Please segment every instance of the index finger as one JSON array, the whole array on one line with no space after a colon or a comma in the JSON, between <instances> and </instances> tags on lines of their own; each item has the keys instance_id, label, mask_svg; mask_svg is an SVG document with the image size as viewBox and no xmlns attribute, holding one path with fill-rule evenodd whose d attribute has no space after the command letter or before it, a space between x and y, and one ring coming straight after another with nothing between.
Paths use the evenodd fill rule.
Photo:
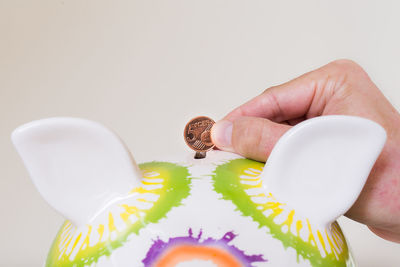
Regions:
<instances>
[{"instance_id":1,"label":"index finger","mask_svg":"<svg viewBox=\"0 0 400 267\"><path fill-rule=\"evenodd\" d=\"M245 116L266 118L275 122L281 122L305 117L313 106L314 99L319 98L317 91L321 82L321 68L303 75L284 84L272 87L266 90L261 94L235 109L223 118L226 120L233 121L239 117ZM319 105L313 108L323 109L323 105Z\"/></svg>"}]
</instances>

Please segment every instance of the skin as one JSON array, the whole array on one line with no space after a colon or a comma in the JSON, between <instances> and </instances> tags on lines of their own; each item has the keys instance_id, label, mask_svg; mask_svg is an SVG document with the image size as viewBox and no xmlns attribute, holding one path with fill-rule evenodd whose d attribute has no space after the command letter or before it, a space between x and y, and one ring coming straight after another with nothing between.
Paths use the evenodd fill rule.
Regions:
<instances>
[{"instance_id":1,"label":"skin","mask_svg":"<svg viewBox=\"0 0 400 267\"><path fill-rule=\"evenodd\" d=\"M387 240L400 243L400 115L371 80L366 72L355 62L348 60L337 60L281 85L269 88L259 95L235 109L214 125L211 132L211 136L214 143L219 149L234 152L251 159L265 162L275 144L282 135L294 125L304 120L323 115L350 115L364 117L379 123L387 132L387 141L381 154L375 164L359 197L352 207L345 215L350 218L366 225L377 235Z\"/></svg>"}]
</instances>

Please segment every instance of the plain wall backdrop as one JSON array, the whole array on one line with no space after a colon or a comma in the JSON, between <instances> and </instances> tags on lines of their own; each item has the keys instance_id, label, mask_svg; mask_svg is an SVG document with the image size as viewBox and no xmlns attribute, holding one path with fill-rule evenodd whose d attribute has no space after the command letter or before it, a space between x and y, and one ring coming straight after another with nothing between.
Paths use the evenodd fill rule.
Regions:
<instances>
[{"instance_id":1,"label":"plain wall backdrop","mask_svg":"<svg viewBox=\"0 0 400 267\"><path fill-rule=\"evenodd\" d=\"M195 115L207 115L217 120L233 108L260 93L266 88L286 81L338 58L351 58L361 65L398 110L400 103L400 1L332 1L202 0L96 1L92 0L66 1L46 0L36 1L0 0L0 218L0 263L4 266L41 266L63 218L49 207L37 192L10 141L10 132L18 126L35 119L57 116L73 116L95 120L115 130L130 148L138 163L163 155L188 153L182 135L184 124ZM400 245L383 240L375 236L364 226L344 218L340 220L358 262L361 267L386 266L400 266Z\"/></svg>"}]
</instances>

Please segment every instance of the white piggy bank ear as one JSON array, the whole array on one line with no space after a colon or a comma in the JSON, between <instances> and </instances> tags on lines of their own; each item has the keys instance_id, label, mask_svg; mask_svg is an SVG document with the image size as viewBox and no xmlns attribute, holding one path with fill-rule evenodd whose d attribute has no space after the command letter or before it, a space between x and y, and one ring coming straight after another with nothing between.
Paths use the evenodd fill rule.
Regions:
<instances>
[{"instance_id":1,"label":"white piggy bank ear","mask_svg":"<svg viewBox=\"0 0 400 267\"><path fill-rule=\"evenodd\" d=\"M386 138L386 132L380 125L369 120L357 117L345 116L325 116L304 121L291 129L278 141L270 155L262 174L263 183L268 191L272 193L278 200L289 205L302 215L322 226L327 226L350 208L358 197L371 170L384 145Z\"/></svg>"},{"instance_id":2,"label":"white piggy bank ear","mask_svg":"<svg viewBox=\"0 0 400 267\"><path fill-rule=\"evenodd\" d=\"M12 133L12 140L26 167L35 185L40 193L49 204L75 224L79 225L87 223L111 203L125 196L134 187L139 185L141 176L136 164L125 146L115 134L100 124L88 120L73 118L51 118L31 122L21 126Z\"/></svg>"}]
</instances>

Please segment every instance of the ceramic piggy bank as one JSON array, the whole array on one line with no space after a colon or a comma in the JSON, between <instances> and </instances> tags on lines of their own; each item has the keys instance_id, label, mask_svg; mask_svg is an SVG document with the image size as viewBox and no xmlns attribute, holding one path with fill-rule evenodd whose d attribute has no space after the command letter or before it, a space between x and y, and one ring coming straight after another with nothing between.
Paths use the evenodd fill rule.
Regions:
<instances>
[{"instance_id":1,"label":"ceramic piggy bank","mask_svg":"<svg viewBox=\"0 0 400 267\"><path fill-rule=\"evenodd\" d=\"M339 225L334 221L349 209L358 197L373 165L385 144L386 134L382 127L371 121L357 117L337 116L327 116L307 120L293 127L276 144L265 165L230 153L219 151L209 151L205 159L194 159L192 153L178 158L136 164L129 151L115 134L100 124L83 119L69 118L52 118L32 122L20 127L13 132L12 139L37 189L47 202L67 219L60 229L51 247L45 265L50 267L105 266L209 267L262 266L355 266L346 242Z\"/></svg>"}]
</instances>

